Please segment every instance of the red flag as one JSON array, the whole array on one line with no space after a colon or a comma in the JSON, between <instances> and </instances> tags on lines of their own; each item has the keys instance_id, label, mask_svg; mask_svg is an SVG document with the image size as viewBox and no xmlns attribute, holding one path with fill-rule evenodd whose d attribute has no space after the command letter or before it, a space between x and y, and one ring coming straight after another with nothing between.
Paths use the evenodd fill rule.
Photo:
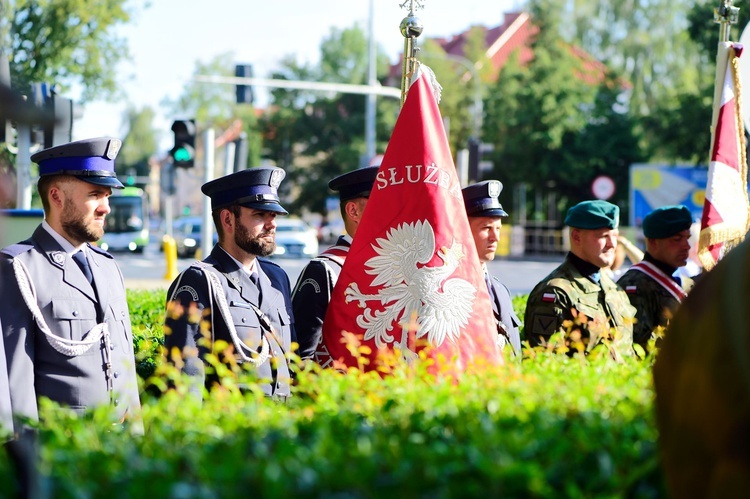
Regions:
<instances>
[{"instance_id":1,"label":"red flag","mask_svg":"<svg viewBox=\"0 0 750 499\"><path fill-rule=\"evenodd\" d=\"M698 249L698 255L704 267L709 270L723 257L726 252L741 241L747 231L748 221L747 169L744 134L744 127L740 112L739 84L738 65L743 46L725 42L720 45L717 61L717 76L714 114L712 126L712 145L707 186L701 223L701 230ZM723 75L723 84L719 82Z\"/></svg>"},{"instance_id":2,"label":"red flag","mask_svg":"<svg viewBox=\"0 0 750 499\"><path fill-rule=\"evenodd\" d=\"M333 359L366 370L379 369L385 372L384 359L397 349L406 360L422 356L434 361L429 368L433 372L461 372L471 365L502 363L494 341L497 334L488 293L466 215L461 190L437 103L425 72L421 71L409 91L382 162L362 220L332 295L323 326L323 340ZM361 346L358 355L352 355L357 345Z\"/></svg>"}]
</instances>

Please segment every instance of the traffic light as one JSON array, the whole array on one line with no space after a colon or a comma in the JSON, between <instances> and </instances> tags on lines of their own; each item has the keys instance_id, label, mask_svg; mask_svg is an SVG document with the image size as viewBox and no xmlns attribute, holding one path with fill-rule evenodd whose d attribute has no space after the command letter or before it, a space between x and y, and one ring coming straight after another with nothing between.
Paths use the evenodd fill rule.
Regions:
<instances>
[{"instance_id":1,"label":"traffic light","mask_svg":"<svg viewBox=\"0 0 750 499\"><path fill-rule=\"evenodd\" d=\"M490 171L493 167L493 163L490 161L483 160L484 154L494 151L494 147L492 144L484 143L474 137L468 139L467 149L468 147L468 167L469 181L473 183L481 179L481 172Z\"/></svg>"},{"instance_id":2,"label":"traffic light","mask_svg":"<svg viewBox=\"0 0 750 499\"><path fill-rule=\"evenodd\" d=\"M479 177L480 145L480 141L472 136L468 141L468 172L469 182L476 182Z\"/></svg>"},{"instance_id":3,"label":"traffic light","mask_svg":"<svg viewBox=\"0 0 750 499\"><path fill-rule=\"evenodd\" d=\"M171 129L174 133L174 146L170 151L174 166L177 167L190 168L194 166L195 154L195 133L196 135L195 120L176 120L172 125Z\"/></svg>"},{"instance_id":4,"label":"traffic light","mask_svg":"<svg viewBox=\"0 0 750 499\"><path fill-rule=\"evenodd\" d=\"M249 85L244 85L238 84L236 87L236 103L241 104L245 103L252 104L254 100L253 88ZM235 77L253 77L253 70L252 65L235 65Z\"/></svg>"}]
</instances>

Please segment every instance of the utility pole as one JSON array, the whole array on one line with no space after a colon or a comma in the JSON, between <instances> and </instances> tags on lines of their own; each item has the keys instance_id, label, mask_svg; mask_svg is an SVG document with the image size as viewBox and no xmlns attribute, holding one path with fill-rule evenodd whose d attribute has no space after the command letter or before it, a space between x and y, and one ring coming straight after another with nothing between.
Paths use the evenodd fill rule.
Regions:
<instances>
[{"instance_id":1,"label":"utility pole","mask_svg":"<svg viewBox=\"0 0 750 499\"><path fill-rule=\"evenodd\" d=\"M366 110L365 137L366 148L365 155L365 161L368 162L375 156L376 150L376 132L375 128L376 120L376 94L367 93ZM377 82L376 68L377 58L374 30L374 0L370 0L369 7L369 30L368 53L369 57L368 76L368 85L373 88ZM368 166L364 164L361 166Z\"/></svg>"}]
</instances>

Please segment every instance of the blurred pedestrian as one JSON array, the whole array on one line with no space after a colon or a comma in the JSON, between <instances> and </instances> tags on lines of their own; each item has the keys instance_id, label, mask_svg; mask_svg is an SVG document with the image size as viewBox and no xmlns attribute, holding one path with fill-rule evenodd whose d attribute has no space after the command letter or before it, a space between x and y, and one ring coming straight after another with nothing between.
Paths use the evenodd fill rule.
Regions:
<instances>
[{"instance_id":1,"label":"blurred pedestrian","mask_svg":"<svg viewBox=\"0 0 750 499\"><path fill-rule=\"evenodd\" d=\"M502 183L496 180L489 180L467 186L462 191L470 226L487 285L498 335L497 340L498 344L501 348L510 343L512 353L519 358L522 353L518 327L522 324L514 311L509 289L495 277L490 274L487 268L487 263L495 259L503 218L509 216L497 199L503 187Z\"/></svg>"},{"instance_id":2,"label":"blurred pedestrian","mask_svg":"<svg viewBox=\"0 0 750 499\"><path fill-rule=\"evenodd\" d=\"M292 298L295 322L299 345L299 356L304 359L313 359L326 368L332 362L322 341L322 327L332 290L336 283L364 212L378 171L377 165L358 169L338 176L329 182L329 188L339 194L341 216L344 222L346 234L339 237L335 244L310 261L303 269L297 281Z\"/></svg>"},{"instance_id":3,"label":"blurred pedestrian","mask_svg":"<svg viewBox=\"0 0 750 499\"><path fill-rule=\"evenodd\" d=\"M46 218L29 239L0 250L0 310L12 409L17 418L15 430L23 429L22 418L38 419L38 400L44 397L82 413L101 405L111 404L118 420L135 419L134 429L141 430L140 406L131 327L123 277L112 256L94 245L104 234L104 218L110 211L108 199L114 188L124 188L116 178L114 163L122 142L113 138L97 138L68 143L41 151L30 158L39 165L38 189Z\"/></svg>"},{"instance_id":4,"label":"blurred pedestrian","mask_svg":"<svg viewBox=\"0 0 750 499\"><path fill-rule=\"evenodd\" d=\"M580 350L587 353L604 341L611 345L610 354L616 359L632 353L632 323L635 312L623 290L602 270L613 263L619 219L619 209L616 205L600 200L582 202L569 209L564 223L570 227L570 250L564 262L534 288L529 296L525 317L525 335L531 346L545 345L554 333L564 333L570 351Z\"/></svg>"},{"instance_id":5,"label":"blurred pedestrian","mask_svg":"<svg viewBox=\"0 0 750 499\"><path fill-rule=\"evenodd\" d=\"M265 395L283 401L290 395L292 376L289 357L292 342L296 341L288 275L277 264L265 258L275 252L276 216L289 214L279 203L278 188L285 175L283 169L272 167L256 167L234 173L206 183L200 190L211 199L212 216L218 235L218 242L206 259L193 264L175 279L168 290L167 315L165 321L165 343L169 360L181 366L181 371L192 379L191 392L200 397L204 387L208 390L221 383L221 376L211 364L214 355L231 370L235 365L254 374L254 381L240 380L240 389L250 389L249 383L255 383ZM223 351L217 351L217 342L229 346Z\"/></svg>"},{"instance_id":6,"label":"blurred pedestrian","mask_svg":"<svg viewBox=\"0 0 750 499\"><path fill-rule=\"evenodd\" d=\"M633 341L645 350L656 327L666 327L692 284L689 278L682 279L676 275L678 268L682 267L688 262L690 247L690 228L693 222L690 210L684 205L656 208L643 219L642 229L646 242L646 250L643 260L630 268L619 280L618 284L626 291L631 303L636 309L636 321L634 326Z\"/></svg>"}]
</instances>

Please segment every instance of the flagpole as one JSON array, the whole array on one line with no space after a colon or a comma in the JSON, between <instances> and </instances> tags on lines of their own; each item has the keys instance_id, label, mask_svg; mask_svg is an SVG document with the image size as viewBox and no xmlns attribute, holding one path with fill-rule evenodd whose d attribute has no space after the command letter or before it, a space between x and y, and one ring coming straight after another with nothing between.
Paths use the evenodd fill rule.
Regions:
<instances>
[{"instance_id":1,"label":"flagpole","mask_svg":"<svg viewBox=\"0 0 750 499\"><path fill-rule=\"evenodd\" d=\"M418 48L416 45L416 38L420 36L423 30L422 22L414 13L415 8L422 8L421 2L424 0L406 0L399 6L403 8L408 4L409 14L401 21L400 30L405 39L404 44L404 50L402 66L401 93L401 104L403 107L408 91L408 83L416 69Z\"/></svg>"},{"instance_id":2,"label":"flagpole","mask_svg":"<svg viewBox=\"0 0 750 499\"><path fill-rule=\"evenodd\" d=\"M731 25L738 23L739 8L732 5L734 0L722 0L720 6L714 9L714 21L720 25L719 43L729 41Z\"/></svg>"}]
</instances>

